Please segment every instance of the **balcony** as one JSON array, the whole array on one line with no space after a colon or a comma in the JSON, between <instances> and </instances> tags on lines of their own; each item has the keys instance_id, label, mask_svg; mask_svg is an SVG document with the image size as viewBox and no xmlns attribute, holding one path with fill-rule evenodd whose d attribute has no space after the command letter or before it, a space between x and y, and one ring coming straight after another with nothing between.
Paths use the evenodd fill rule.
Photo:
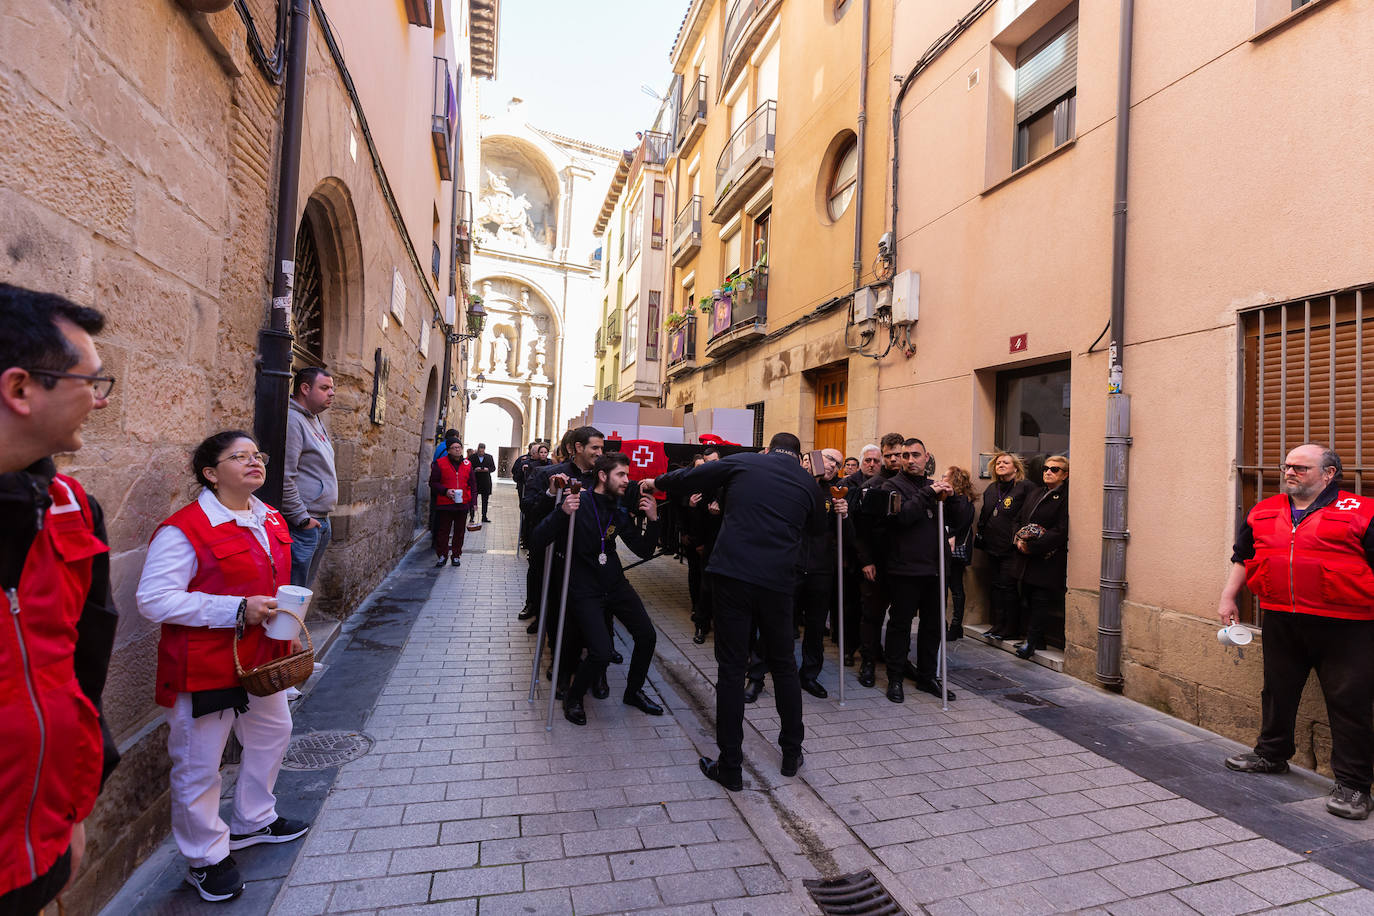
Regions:
<instances>
[{"instance_id":1,"label":"balcony","mask_svg":"<svg viewBox=\"0 0 1374 916\"><path fill-rule=\"evenodd\" d=\"M706 123L707 97L707 77L702 74L686 92L677 119L676 140L678 149L688 148L702 132Z\"/></svg>"},{"instance_id":2,"label":"balcony","mask_svg":"<svg viewBox=\"0 0 1374 916\"><path fill-rule=\"evenodd\" d=\"M644 132L632 162L629 174L628 186L633 186L635 176L642 167L647 166L661 167L665 164L671 152L671 137L665 133L650 130Z\"/></svg>"},{"instance_id":3,"label":"balcony","mask_svg":"<svg viewBox=\"0 0 1374 916\"><path fill-rule=\"evenodd\" d=\"M457 259L460 264L470 264L472 256L472 229L473 217L471 191L463 190L459 192L456 237Z\"/></svg>"},{"instance_id":4,"label":"balcony","mask_svg":"<svg viewBox=\"0 0 1374 916\"><path fill-rule=\"evenodd\" d=\"M701 247L701 197L695 194L675 219L673 235L672 258L673 267L682 267Z\"/></svg>"},{"instance_id":5,"label":"balcony","mask_svg":"<svg viewBox=\"0 0 1374 916\"><path fill-rule=\"evenodd\" d=\"M706 346L706 355L716 359L750 345L767 334L767 292L768 276L767 267L762 265L743 272L724 284L713 300L709 317L709 336Z\"/></svg>"},{"instance_id":6,"label":"balcony","mask_svg":"<svg viewBox=\"0 0 1374 916\"><path fill-rule=\"evenodd\" d=\"M731 86L739 72L746 64L781 6L781 0L733 0L726 17L720 68L718 72L719 87Z\"/></svg>"},{"instance_id":7,"label":"balcony","mask_svg":"<svg viewBox=\"0 0 1374 916\"><path fill-rule=\"evenodd\" d=\"M446 58L434 57L434 100L431 131L440 181L452 180L452 162L456 139L457 101Z\"/></svg>"},{"instance_id":8,"label":"balcony","mask_svg":"<svg viewBox=\"0 0 1374 916\"><path fill-rule=\"evenodd\" d=\"M668 356L665 372L670 378L697 367L696 354L696 316L689 314L683 323L668 331Z\"/></svg>"},{"instance_id":9,"label":"balcony","mask_svg":"<svg viewBox=\"0 0 1374 916\"><path fill-rule=\"evenodd\" d=\"M606 346L604 340L604 329L598 328L594 340L595 354L597 358L601 358L605 356L606 352Z\"/></svg>"},{"instance_id":10,"label":"balcony","mask_svg":"<svg viewBox=\"0 0 1374 916\"><path fill-rule=\"evenodd\" d=\"M404 0L407 19L409 23L420 27L433 28L433 0Z\"/></svg>"},{"instance_id":11,"label":"balcony","mask_svg":"<svg viewBox=\"0 0 1374 916\"><path fill-rule=\"evenodd\" d=\"M618 343L621 339L621 310L618 306L610 312L607 317L605 327L605 339L608 345Z\"/></svg>"},{"instance_id":12,"label":"balcony","mask_svg":"<svg viewBox=\"0 0 1374 916\"><path fill-rule=\"evenodd\" d=\"M714 223L723 224L772 176L776 133L776 101L767 101L754 111L732 136L719 157L716 172L716 203L711 213Z\"/></svg>"},{"instance_id":13,"label":"balcony","mask_svg":"<svg viewBox=\"0 0 1374 916\"><path fill-rule=\"evenodd\" d=\"M599 399L603 401L616 401L616 387L614 383L607 383L601 390Z\"/></svg>"}]
</instances>

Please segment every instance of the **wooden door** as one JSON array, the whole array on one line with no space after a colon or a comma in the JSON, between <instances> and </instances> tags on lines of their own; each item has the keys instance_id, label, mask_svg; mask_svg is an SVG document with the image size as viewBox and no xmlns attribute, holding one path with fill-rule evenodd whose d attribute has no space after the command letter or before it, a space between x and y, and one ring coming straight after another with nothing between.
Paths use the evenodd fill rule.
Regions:
<instances>
[{"instance_id":1,"label":"wooden door","mask_svg":"<svg viewBox=\"0 0 1374 916\"><path fill-rule=\"evenodd\" d=\"M843 454L846 449L847 402L847 366L826 370L817 375L815 382L815 422L814 449L835 448Z\"/></svg>"}]
</instances>

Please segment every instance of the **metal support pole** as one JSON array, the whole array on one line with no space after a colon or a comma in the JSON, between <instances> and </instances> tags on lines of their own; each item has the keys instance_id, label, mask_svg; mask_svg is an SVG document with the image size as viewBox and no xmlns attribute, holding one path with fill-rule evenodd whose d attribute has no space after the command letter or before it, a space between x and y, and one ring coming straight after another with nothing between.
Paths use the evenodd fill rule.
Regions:
<instances>
[{"instance_id":1,"label":"metal support pole","mask_svg":"<svg viewBox=\"0 0 1374 916\"><path fill-rule=\"evenodd\" d=\"M534 655L528 702L532 704L535 700L538 675L544 644L548 591L551 574L551 567L553 555L553 546L552 541L545 549L544 563L538 620L537 640Z\"/></svg>"},{"instance_id":2,"label":"metal support pole","mask_svg":"<svg viewBox=\"0 0 1374 916\"><path fill-rule=\"evenodd\" d=\"M938 670L941 683L942 709L948 712L947 661L946 651L947 643L945 612L946 596L945 533L944 514L944 501L942 497L937 504L937 525L939 534L937 548L938 561L940 622L940 641Z\"/></svg>"},{"instance_id":3,"label":"metal support pole","mask_svg":"<svg viewBox=\"0 0 1374 916\"><path fill-rule=\"evenodd\" d=\"M565 549L565 557L564 574L561 588L559 618L556 628L556 638L554 643L553 674L553 688L550 692L546 727L546 731L552 731L554 712L566 621L566 609L569 586L572 547L575 528L575 515L568 518L568 531ZM569 494L576 494L581 488L580 483L575 481L569 487Z\"/></svg>"},{"instance_id":4,"label":"metal support pole","mask_svg":"<svg viewBox=\"0 0 1374 916\"><path fill-rule=\"evenodd\" d=\"M844 659L845 645L844 641L845 619L844 580L844 558L843 517L837 516L837 568L838 600L837 619L839 664L837 665L838 679L839 707L845 707L845 680Z\"/></svg>"}]
</instances>

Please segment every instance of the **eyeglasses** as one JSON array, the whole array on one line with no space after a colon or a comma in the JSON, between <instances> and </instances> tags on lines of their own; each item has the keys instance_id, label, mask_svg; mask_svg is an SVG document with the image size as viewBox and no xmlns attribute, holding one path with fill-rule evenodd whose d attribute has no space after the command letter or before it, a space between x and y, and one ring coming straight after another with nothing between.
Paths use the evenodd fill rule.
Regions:
<instances>
[{"instance_id":1,"label":"eyeglasses","mask_svg":"<svg viewBox=\"0 0 1374 916\"><path fill-rule=\"evenodd\" d=\"M67 378L81 380L88 383L97 399L103 400L109 398L116 380L114 377L88 375L56 371L31 369L26 371L31 375L59 379Z\"/></svg>"},{"instance_id":2,"label":"eyeglasses","mask_svg":"<svg viewBox=\"0 0 1374 916\"><path fill-rule=\"evenodd\" d=\"M1059 466L1044 466L1044 473L1067 473L1069 469Z\"/></svg>"},{"instance_id":3,"label":"eyeglasses","mask_svg":"<svg viewBox=\"0 0 1374 916\"><path fill-rule=\"evenodd\" d=\"M1302 475L1314 469L1314 466L1307 466L1284 463L1280 465L1280 470L1285 473L1290 471L1296 474Z\"/></svg>"},{"instance_id":4,"label":"eyeglasses","mask_svg":"<svg viewBox=\"0 0 1374 916\"><path fill-rule=\"evenodd\" d=\"M235 461L242 465L249 465L255 461L266 468L270 457L267 453L259 451L251 453L245 452L236 452L219 459L219 463L231 460Z\"/></svg>"}]
</instances>

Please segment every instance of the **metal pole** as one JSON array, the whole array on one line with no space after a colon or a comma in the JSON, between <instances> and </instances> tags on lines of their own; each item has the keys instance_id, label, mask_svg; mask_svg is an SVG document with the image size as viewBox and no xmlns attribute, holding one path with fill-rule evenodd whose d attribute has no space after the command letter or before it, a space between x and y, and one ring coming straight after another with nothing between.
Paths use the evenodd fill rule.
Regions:
<instances>
[{"instance_id":1,"label":"metal pole","mask_svg":"<svg viewBox=\"0 0 1374 916\"><path fill-rule=\"evenodd\" d=\"M554 689L550 690L546 731L552 731L560 664L566 620L566 609L570 575L571 554L575 524L575 517L570 515L568 523L568 533L566 542L564 574L561 589L559 618L554 646L553 671L553 681ZM580 482L574 481L569 485L568 494L577 494L581 488Z\"/></svg>"},{"instance_id":2,"label":"metal pole","mask_svg":"<svg viewBox=\"0 0 1374 916\"><path fill-rule=\"evenodd\" d=\"M843 517L837 516L837 568L838 598L837 619L839 664L837 665L838 677L839 707L845 707L844 689L845 685L844 656L845 649L844 638L845 621L844 580L844 572Z\"/></svg>"},{"instance_id":3,"label":"metal pole","mask_svg":"<svg viewBox=\"0 0 1374 916\"><path fill-rule=\"evenodd\" d=\"M939 534L937 547L939 580L940 634L939 662L937 667L941 683L942 709L948 712L947 663L946 651L947 645L945 612L946 596L945 540L944 501L942 497L937 504L937 525Z\"/></svg>"},{"instance_id":4,"label":"metal pole","mask_svg":"<svg viewBox=\"0 0 1374 916\"><path fill-rule=\"evenodd\" d=\"M528 702L532 704L535 700L538 675L544 644L548 590L551 574L551 566L553 554L553 545L551 541L545 548L544 563L538 620L537 641L534 654L530 688Z\"/></svg>"}]
</instances>

